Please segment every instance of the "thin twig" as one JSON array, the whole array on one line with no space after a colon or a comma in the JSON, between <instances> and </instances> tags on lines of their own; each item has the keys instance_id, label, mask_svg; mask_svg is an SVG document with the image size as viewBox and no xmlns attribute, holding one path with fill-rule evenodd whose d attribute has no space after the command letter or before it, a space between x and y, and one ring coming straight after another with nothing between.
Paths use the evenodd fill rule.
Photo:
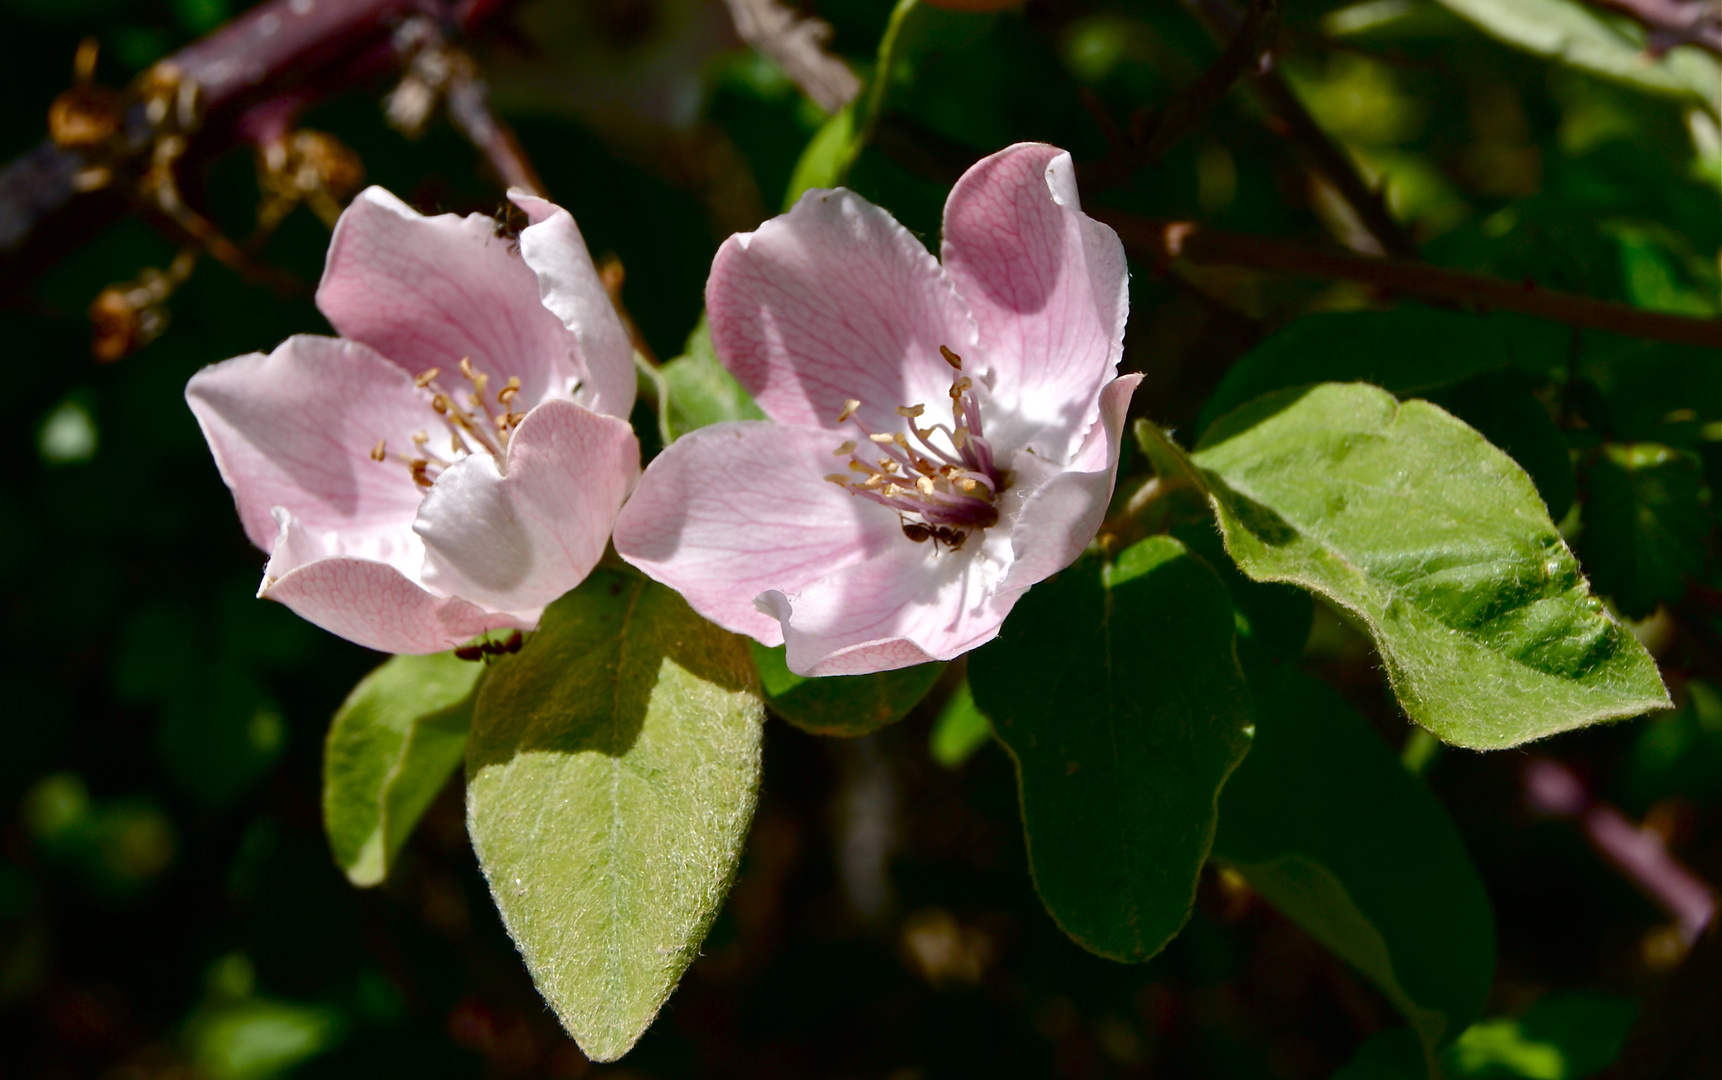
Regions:
<instances>
[{"instance_id":1,"label":"thin twig","mask_svg":"<svg viewBox=\"0 0 1722 1080\"><path fill-rule=\"evenodd\" d=\"M1089 212L1116 229L1132 257L1161 266L1179 259L1198 265L1224 265L1262 271L1360 282L1396 292L1473 304L1482 308L1508 310L1573 325L1625 335L1722 350L1722 319L1700 318L1649 311L1626 304L1542 288L1532 282L1516 283L1405 259L1369 256L1269 237L1222 232L1189 222L1154 220L1104 207L1088 207Z\"/></svg>"},{"instance_id":2,"label":"thin twig","mask_svg":"<svg viewBox=\"0 0 1722 1080\"><path fill-rule=\"evenodd\" d=\"M1220 57L1195 80L1160 110L1142 140L1126 141L1111 154L1084 167L1081 180L1085 189L1098 190L1125 182L1132 173L1157 163L1171 147L1196 130L1240 79L1260 68L1278 32L1279 0L1252 0Z\"/></svg>"},{"instance_id":3,"label":"thin twig","mask_svg":"<svg viewBox=\"0 0 1722 1080\"><path fill-rule=\"evenodd\" d=\"M860 80L842 59L826 51L824 46L831 36L831 26L820 20L803 17L777 0L725 0L738 35L752 47L770 59L826 113L835 113L856 98L861 88Z\"/></svg>"},{"instance_id":4,"label":"thin twig","mask_svg":"<svg viewBox=\"0 0 1722 1080\"><path fill-rule=\"evenodd\" d=\"M1380 193L1365 180L1346 151L1327 135L1269 59L1250 83L1268 112L1278 119L1286 135L1321 176L1340 194L1384 254L1411 259L1417 255L1417 246L1409 231L1393 217ZM1232 41L1244 23L1244 15L1228 0L1180 0L1217 42Z\"/></svg>"}]
</instances>

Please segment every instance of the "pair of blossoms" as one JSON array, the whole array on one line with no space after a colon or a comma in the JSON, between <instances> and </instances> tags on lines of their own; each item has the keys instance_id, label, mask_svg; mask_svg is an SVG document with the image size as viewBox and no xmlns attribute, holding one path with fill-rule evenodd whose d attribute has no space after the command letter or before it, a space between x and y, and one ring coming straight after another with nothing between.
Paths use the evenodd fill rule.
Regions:
<instances>
[{"instance_id":1,"label":"pair of blossoms","mask_svg":"<svg viewBox=\"0 0 1722 1080\"><path fill-rule=\"evenodd\" d=\"M1127 310L1126 262L1116 235L1080 211L1070 156L1046 144L1018 144L976 163L953 188L944 212L942 263L886 212L845 189L809 191L786 213L721 245L706 288L715 352L771 419L709 425L674 442L641 475L638 443L628 421L637 385L631 345L569 213L544 199L510 193L530 223L510 242L484 217L423 217L378 187L362 193L337 224L316 301L341 337L293 336L272 352L234 358L197 373L185 391L252 541L270 554L260 594L357 643L391 653L443 652L487 631L535 628L545 606L584 580L612 540L621 558L680 593L704 617L768 645L786 644L789 669L805 675L859 674L954 657L991 639L1022 592L1072 562L1097 532L1112 492L1125 411L1139 376L1116 376Z\"/></svg>"}]
</instances>

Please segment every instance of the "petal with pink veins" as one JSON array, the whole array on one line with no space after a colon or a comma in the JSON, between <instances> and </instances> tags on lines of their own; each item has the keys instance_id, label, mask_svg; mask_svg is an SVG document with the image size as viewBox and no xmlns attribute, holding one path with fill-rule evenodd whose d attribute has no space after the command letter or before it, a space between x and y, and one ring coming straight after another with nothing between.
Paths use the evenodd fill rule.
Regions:
<instances>
[{"instance_id":1,"label":"petal with pink veins","mask_svg":"<svg viewBox=\"0 0 1722 1080\"><path fill-rule=\"evenodd\" d=\"M884 210L848 190L813 190L804 194L789 212L763 223L754 233L732 235L720 248L707 283L707 308L715 350L768 416L782 424L831 430L846 400L860 400L859 420L874 431L902 430L896 406L926 404L932 417L948 421L953 372L938 352L941 344L962 355L971 353L976 331L972 320L944 271L919 241Z\"/></svg>"},{"instance_id":2,"label":"petal with pink veins","mask_svg":"<svg viewBox=\"0 0 1722 1080\"><path fill-rule=\"evenodd\" d=\"M201 370L188 383L185 396L209 443L222 477L232 491L248 537L261 549L272 552L279 531L271 511L278 506L287 508L302 526L317 532L363 534L366 554L381 557L374 544L394 533L406 542L423 493L400 460L373 461L370 454L379 439L398 451L411 448L410 434L435 418L424 395L403 370L363 344L325 337L296 335L270 353L241 356Z\"/></svg>"},{"instance_id":3,"label":"petal with pink veins","mask_svg":"<svg viewBox=\"0 0 1722 1080\"><path fill-rule=\"evenodd\" d=\"M580 402L601 413L627 418L633 406L637 385L632 343L603 285L576 223L566 210L542 198L511 190L509 198L527 214L531 224L519 233L520 256L536 276L541 303L566 325L578 342L578 364L584 370Z\"/></svg>"},{"instance_id":4,"label":"petal with pink veins","mask_svg":"<svg viewBox=\"0 0 1722 1080\"><path fill-rule=\"evenodd\" d=\"M884 671L929 661L951 659L995 637L1007 610L995 607L988 565L976 549L933 551L930 546L904 543L900 542L872 559L826 574L799 591L773 590L759 597L759 606L781 620L789 670L806 677Z\"/></svg>"},{"instance_id":5,"label":"petal with pink veins","mask_svg":"<svg viewBox=\"0 0 1722 1080\"><path fill-rule=\"evenodd\" d=\"M511 628L532 629L541 612L490 613L460 598L433 596L394 567L365 559L344 556L313 560L266 579L259 595L284 604L298 615L332 633L378 651L400 654L425 654L446 651L486 631ZM282 546L292 546L284 536Z\"/></svg>"},{"instance_id":6,"label":"petal with pink veins","mask_svg":"<svg viewBox=\"0 0 1722 1080\"><path fill-rule=\"evenodd\" d=\"M895 512L857 497L820 477L823 472L841 472L845 460L833 456L833 434L759 421L739 421L703 427L676 441L651 463L617 521L614 540L620 556L655 579L679 591L696 611L727 629L749 635L770 646L783 642L779 622L756 609L753 598L769 590L798 591L814 580L899 544L908 546Z\"/></svg>"},{"instance_id":7,"label":"petal with pink veins","mask_svg":"<svg viewBox=\"0 0 1722 1080\"><path fill-rule=\"evenodd\" d=\"M541 607L579 584L602 557L617 512L639 474L638 440L627 422L565 401L549 401L534 409L510 436L505 474L489 454L473 453L443 472L425 496L413 528L425 543L423 582L432 592L461 597L493 610L516 611Z\"/></svg>"},{"instance_id":8,"label":"petal with pink veins","mask_svg":"<svg viewBox=\"0 0 1722 1080\"><path fill-rule=\"evenodd\" d=\"M995 399L1015 418L1014 432L997 434L1009 443L1038 431L1033 444L1042 455L1063 461L1078 444L1095 419L1095 389L1111 377L1120 358L1128 309L1127 265L1121 244L1113 230L1082 213L1070 155L1052 146L1024 142L995 153L968 169L952 190L944 210L942 264L975 317Z\"/></svg>"},{"instance_id":9,"label":"petal with pink veins","mask_svg":"<svg viewBox=\"0 0 1722 1080\"><path fill-rule=\"evenodd\" d=\"M1132 394L1143 376L1133 373L1110 381L1099 394L1100 423L1091 428L1071 463L1028 494L1016 517L1011 536L1015 557L1000 590L1019 592L1073 563L1096 535L1111 499L1126 415Z\"/></svg>"},{"instance_id":10,"label":"petal with pink veins","mask_svg":"<svg viewBox=\"0 0 1722 1080\"><path fill-rule=\"evenodd\" d=\"M580 374L575 336L540 302L538 279L506 238L496 236L494 221L481 215L424 217L384 189L373 187L360 194L338 220L317 294L317 304L342 336L363 342L415 375L435 366L444 373L443 384L451 389L460 381L455 368L463 357L491 377L494 391L513 375L521 378L521 412L549 396L566 398Z\"/></svg>"}]
</instances>

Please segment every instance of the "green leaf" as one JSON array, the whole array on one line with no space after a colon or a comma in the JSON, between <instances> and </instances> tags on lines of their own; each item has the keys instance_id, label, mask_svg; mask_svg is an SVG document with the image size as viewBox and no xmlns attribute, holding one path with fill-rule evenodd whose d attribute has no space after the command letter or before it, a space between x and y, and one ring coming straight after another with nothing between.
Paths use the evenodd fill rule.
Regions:
<instances>
[{"instance_id":1,"label":"green leaf","mask_svg":"<svg viewBox=\"0 0 1722 1080\"><path fill-rule=\"evenodd\" d=\"M857 102L851 102L828 119L810 139L794 167L782 207L787 212L808 189L834 187L842 185L862 147L863 138L857 123Z\"/></svg>"},{"instance_id":2,"label":"green leaf","mask_svg":"<svg viewBox=\"0 0 1722 1080\"><path fill-rule=\"evenodd\" d=\"M1707 562L1707 539L1711 528L1710 491L1704 480L1702 464L1697 456L1654 444L1608 445L1588 474L1590 496L1585 509L1581 551L1600 591L1612 597L1623 614L1634 619L1649 615L1659 603L1678 599L1684 593L1686 578L1702 574Z\"/></svg>"},{"instance_id":3,"label":"green leaf","mask_svg":"<svg viewBox=\"0 0 1722 1080\"><path fill-rule=\"evenodd\" d=\"M1455 828L1442 806L1360 716L1335 691L1293 667L1277 667L1252 675L1258 728L1250 753L1224 788L1213 855L1237 868L1258 892L1319 942L1364 973L1405 1016L1429 1050L1450 1039L1480 1014L1491 985L1494 965L1494 924L1488 896Z\"/></svg>"},{"instance_id":4,"label":"green leaf","mask_svg":"<svg viewBox=\"0 0 1722 1080\"><path fill-rule=\"evenodd\" d=\"M809 678L796 675L787 668L783 646L772 648L750 642L769 708L796 726L816 735L857 736L868 734L903 718L927 694L944 670L944 663L930 663L874 674Z\"/></svg>"},{"instance_id":5,"label":"green leaf","mask_svg":"<svg viewBox=\"0 0 1722 1080\"><path fill-rule=\"evenodd\" d=\"M953 691L936 720L929 738L929 751L932 758L943 767L953 769L961 767L992 735L991 723L975 704L969 682L965 679Z\"/></svg>"},{"instance_id":6,"label":"green leaf","mask_svg":"<svg viewBox=\"0 0 1722 1080\"><path fill-rule=\"evenodd\" d=\"M1233 606L1215 572L1171 537L1159 536L1132 545L1111 568L1088 558L1034 588L1017 604L997 640L971 654L969 672L975 699L1016 763L1030 860L1037 888L1050 913L1067 934L1094 953L1125 962L1147 961L1185 924L1213 835L1218 791L1250 745L1250 698L1235 656Z\"/></svg>"},{"instance_id":7,"label":"green leaf","mask_svg":"<svg viewBox=\"0 0 1722 1080\"><path fill-rule=\"evenodd\" d=\"M1327 384L1269 394L1221 418L1189 459L1148 424L1137 427L1157 461L1171 460L1194 476L1212 500L1232 559L1255 580L1292 582L1322 595L1360 622L1375 643L1400 703L1410 717L1449 743L1482 749L1506 747L1554 733L1670 706L1651 656L1594 598L1525 472L1477 433L1433 404L1417 401L1401 404L1381 389L1361 384Z\"/></svg>"},{"instance_id":8,"label":"green leaf","mask_svg":"<svg viewBox=\"0 0 1722 1080\"><path fill-rule=\"evenodd\" d=\"M1510 364L1508 345L1498 329L1484 318L1406 304L1393 310L1318 313L1295 320L1244 355L1231 367L1203 410L1197 428L1202 431L1227 412L1267 392L1317 382L1369 382L1402 396L1415 396Z\"/></svg>"},{"instance_id":9,"label":"green leaf","mask_svg":"<svg viewBox=\"0 0 1722 1080\"><path fill-rule=\"evenodd\" d=\"M671 439L678 438L697 428L724 421L739 420L764 420L765 416L736 378L722 365L712 346L708 323L703 316L686 342L684 354L664 364L658 373L667 389L667 434Z\"/></svg>"},{"instance_id":10,"label":"green leaf","mask_svg":"<svg viewBox=\"0 0 1722 1080\"><path fill-rule=\"evenodd\" d=\"M334 715L325 746L323 800L325 826L336 861L355 885L369 886L381 883L414 826L465 756L474 691L485 666L447 653L427 656L396 656L361 680Z\"/></svg>"},{"instance_id":11,"label":"green leaf","mask_svg":"<svg viewBox=\"0 0 1722 1080\"><path fill-rule=\"evenodd\" d=\"M1530 476L1544 502L1553 521L1559 522L1566 516L1576 497L1576 482L1569 445L1547 410L1526 385L1524 375L1500 369L1424 395L1430 400L1476 429L1483 437L1513 458Z\"/></svg>"},{"instance_id":12,"label":"green leaf","mask_svg":"<svg viewBox=\"0 0 1722 1080\"><path fill-rule=\"evenodd\" d=\"M469 832L500 912L544 997L589 1058L610 1062L628 1051L646 1029L694 956L731 882L758 791L763 710L751 659L743 640L702 620L673 592L630 571L601 570L545 610L541 628L517 655L494 662L477 697L467 771Z\"/></svg>"},{"instance_id":13,"label":"green leaf","mask_svg":"<svg viewBox=\"0 0 1722 1080\"><path fill-rule=\"evenodd\" d=\"M1332 1075L1331 1080L1429 1080L1430 1068L1421 1040L1411 1028L1393 1028L1375 1033L1361 1044L1350 1062Z\"/></svg>"},{"instance_id":14,"label":"green leaf","mask_svg":"<svg viewBox=\"0 0 1722 1080\"><path fill-rule=\"evenodd\" d=\"M1558 993L1542 997L1518 1019L1496 1019L1472 1025L1444 1055L1445 1074L1458 1080L1586 1080L1616 1060L1639 1010L1632 999L1585 993Z\"/></svg>"},{"instance_id":15,"label":"green leaf","mask_svg":"<svg viewBox=\"0 0 1722 1080\"><path fill-rule=\"evenodd\" d=\"M1642 23L1571 0L1440 0L1447 7L1497 39L1530 52L1655 93L1696 98L1715 113L1722 76L1722 64L1695 45L1680 45L1656 55Z\"/></svg>"}]
</instances>

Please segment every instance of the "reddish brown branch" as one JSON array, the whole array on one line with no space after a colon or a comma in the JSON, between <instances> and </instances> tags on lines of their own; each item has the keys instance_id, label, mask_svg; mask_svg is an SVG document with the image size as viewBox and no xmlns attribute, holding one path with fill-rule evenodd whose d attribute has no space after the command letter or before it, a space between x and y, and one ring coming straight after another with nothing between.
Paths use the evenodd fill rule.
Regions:
<instances>
[{"instance_id":1,"label":"reddish brown branch","mask_svg":"<svg viewBox=\"0 0 1722 1080\"><path fill-rule=\"evenodd\" d=\"M1129 253L1139 260L1163 265L1179 259L1197 265L1222 265L1279 273L1360 282L1395 292L1473 304L1482 308L1514 311L1567 324L1631 336L1722 350L1722 319L1690 317L1643 310L1630 305L1541 288L1532 283L1516 283L1404 259L1377 257L1268 237L1222 232L1188 222L1155 220L1103 207L1088 207L1090 213L1115 228Z\"/></svg>"}]
</instances>

